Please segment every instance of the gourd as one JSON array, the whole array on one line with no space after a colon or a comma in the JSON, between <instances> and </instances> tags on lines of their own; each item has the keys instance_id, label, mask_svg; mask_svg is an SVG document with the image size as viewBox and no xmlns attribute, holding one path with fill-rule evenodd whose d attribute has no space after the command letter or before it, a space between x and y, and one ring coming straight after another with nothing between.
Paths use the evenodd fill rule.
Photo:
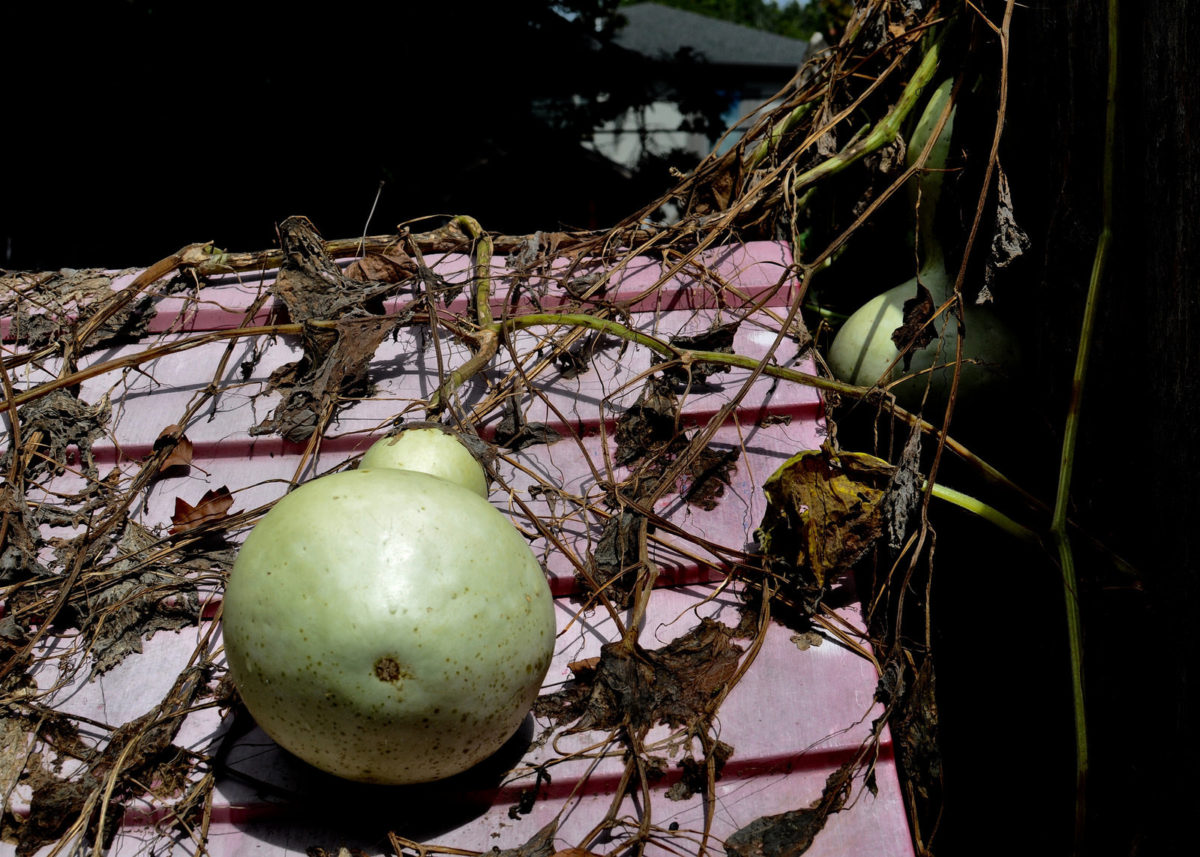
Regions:
<instances>
[{"instance_id":1,"label":"gourd","mask_svg":"<svg viewBox=\"0 0 1200 857\"><path fill-rule=\"evenodd\" d=\"M395 784L423 782L458 774L494 753L518 730L539 690L553 655L555 624L553 602L544 573L520 532L487 501L484 473L454 438L436 429L414 429L421 434L396 442L380 441L364 456L363 467L314 479L282 498L248 535L231 573L222 608L225 648L232 679L251 715L278 744L317 768L351 780ZM429 472L380 466L402 459ZM431 473L454 474L454 482Z\"/></svg>"},{"instance_id":2,"label":"gourd","mask_svg":"<svg viewBox=\"0 0 1200 857\"><path fill-rule=\"evenodd\" d=\"M437 427L404 430L394 436L381 439L371 446L360 461L359 469L385 468L424 472L459 485L486 499L488 495L488 485L485 475L476 458L452 432Z\"/></svg>"},{"instance_id":3,"label":"gourd","mask_svg":"<svg viewBox=\"0 0 1200 857\"><path fill-rule=\"evenodd\" d=\"M918 282L929 290L935 309L945 303L953 292L953 282L934 231L937 204L941 195L942 173L949 155L955 115L953 107L929 154L921 180L910 186L914 208L919 188L918 249L921 261L918 275L874 297L854 312L843 324L827 353L827 363L836 378L859 386L886 385L911 373L909 378L889 387L901 405L911 410L919 409L927 383L930 387L930 403L942 404L948 395L953 374L959 325L952 310L932 321L934 338L926 347L913 349L908 367L892 339L893 332L904 323L904 303L918 296ZM966 335L963 340L963 359L958 396L970 397L986 389L1001 376L999 372L1016 361L1010 332L990 309L971 305L965 311ZM909 166L921 154L951 94L953 80L946 80L933 93L908 145Z\"/></svg>"}]
</instances>

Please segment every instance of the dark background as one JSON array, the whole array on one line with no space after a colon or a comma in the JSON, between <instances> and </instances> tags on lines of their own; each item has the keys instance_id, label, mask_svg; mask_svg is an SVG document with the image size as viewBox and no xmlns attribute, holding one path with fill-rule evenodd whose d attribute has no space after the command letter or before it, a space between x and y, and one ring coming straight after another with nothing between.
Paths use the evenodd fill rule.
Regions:
<instances>
[{"instance_id":1,"label":"dark background","mask_svg":"<svg viewBox=\"0 0 1200 857\"><path fill-rule=\"evenodd\" d=\"M655 197L670 182L663 163L632 176L618 175L579 149L580 128L608 109L646 97L639 66L530 0L477 5L340 2L316 13L282 2L149 4L111 1L6 5L0 15L5 85L0 201L0 267L12 269L146 265L194 241L212 240L227 250L257 250L274 244L274 223L292 214L308 214L328 238L361 234L381 180L385 183L370 231L383 234L409 218L462 212L496 231L605 227ZM1181 0L1123 4L1116 235L1101 304L1074 487L1074 515L1140 569L1133 581L1084 548L1079 553L1093 751L1089 854L1184 854L1197 766L1192 683L1199 513L1191 481L1199 471L1200 270L1195 226L1200 208L1197 18ZM1060 585L1052 563L1007 546L969 520L943 519L934 599L947 795L937 853L1065 853L1070 839L1071 740ZM1013 22L1009 115L1002 158L1032 250L1010 273L1006 285L1028 308L1023 333L1035 365L1021 419L983 439L1016 474L1053 475L1084 295L1099 223L1106 39L1102 4L1070 0L1019 5ZM607 108L577 108L569 95L618 92ZM1003 3L982 4L999 21Z\"/></svg>"},{"instance_id":2,"label":"dark background","mask_svg":"<svg viewBox=\"0 0 1200 857\"><path fill-rule=\"evenodd\" d=\"M1190 481L1200 470L1200 239L1200 168L1195 157L1200 139L1200 16L1179 0L1120 3L1113 240L1099 299L1072 485L1071 517L1138 568L1130 577L1077 536L1074 541L1084 636L1085 686L1090 738L1089 811L1085 853L1108 855L1192 854L1196 850L1193 824L1197 762L1195 682L1199 507ZM934 582L935 649L946 752L946 835L937 853L1069 854L1072 749L1062 590L1057 567L1036 552L1025 552L973 522L942 519ZM1012 20L1008 110L1000 159L1010 180L1017 219L1030 236L1031 249L1004 277L998 297L1021 310L1020 328L1028 365L1019 405L978 437L995 464L1042 497L1052 497L1084 303L1101 223L1101 184L1108 63L1107 3L1066 0L1016 5ZM981 6L998 23L1006 4L992 1ZM958 755L972 740L978 749L971 760ZM980 48L1000 54L995 43Z\"/></svg>"},{"instance_id":3,"label":"dark background","mask_svg":"<svg viewBox=\"0 0 1200 857\"><path fill-rule=\"evenodd\" d=\"M1076 515L1140 568L1137 584L1112 574L1094 557L1082 570L1089 702L1093 715L1093 853L1188 854L1197 762L1194 672L1198 652L1193 628L1200 563L1197 538L1200 510L1188 480L1200 471L1200 245L1197 241L1200 171L1195 156L1199 139L1200 19L1184 2L1121 3L1113 249L1098 315L1096 349L1089 373L1074 493ZM1070 359L1099 222L1106 37L1103 4L1076 1L1038 5L1014 42L1014 69L1019 69L1011 127L1019 134L1010 165L1030 194L1033 236L1041 249L1027 272L1039 289L1038 356L1055 371ZM1040 398L1065 392L1060 370Z\"/></svg>"},{"instance_id":4,"label":"dark background","mask_svg":"<svg viewBox=\"0 0 1200 857\"><path fill-rule=\"evenodd\" d=\"M618 175L578 144L591 125L648 96L636 58L610 47L587 26L606 0L573 0L574 23L532 0L485 4L372 3L355 0L309 7L287 2L94 2L5 4L0 23L4 41L4 160L0 189L0 267L19 270L147 264L193 241L211 240L226 250L254 250L274 243L274 223L292 214L307 214L328 238L361 234L381 182L385 182L371 228L389 233L400 221L428 215L470 213L490 229L512 233L607 226L654 196L670 181L665 165L644 180ZM601 89L612 94L603 105L594 97Z\"/></svg>"}]
</instances>

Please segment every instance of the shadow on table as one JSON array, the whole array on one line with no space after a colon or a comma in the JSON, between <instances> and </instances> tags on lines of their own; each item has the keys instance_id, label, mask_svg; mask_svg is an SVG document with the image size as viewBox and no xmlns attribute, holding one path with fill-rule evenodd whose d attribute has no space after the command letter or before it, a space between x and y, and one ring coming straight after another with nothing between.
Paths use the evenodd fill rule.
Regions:
<instances>
[{"instance_id":1,"label":"shadow on table","mask_svg":"<svg viewBox=\"0 0 1200 857\"><path fill-rule=\"evenodd\" d=\"M229 798L231 824L245 835L286 851L324 848L335 854L339 848L364 848L369 853L387 843L388 831L419 842L438 838L487 813L502 796L500 787L505 777L524 756L534 736L534 720L529 714L518 731L497 753L461 774L437 782L399 786L374 785L345 780L318 770L279 747L256 726L244 710L238 713L226 739L228 745L218 757L218 788Z\"/></svg>"}]
</instances>

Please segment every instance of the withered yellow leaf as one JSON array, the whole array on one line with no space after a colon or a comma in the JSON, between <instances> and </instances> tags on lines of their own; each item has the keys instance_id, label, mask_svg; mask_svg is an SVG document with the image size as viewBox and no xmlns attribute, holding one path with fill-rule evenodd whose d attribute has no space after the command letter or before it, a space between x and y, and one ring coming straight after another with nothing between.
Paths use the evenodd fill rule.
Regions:
<instances>
[{"instance_id":1,"label":"withered yellow leaf","mask_svg":"<svg viewBox=\"0 0 1200 857\"><path fill-rule=\"evenodd\" d=\"M822 588L832 578L849 569L869 548L881 534L883 525L882 498L894 467L884 460L861 453L836 453L827 448L801 451L783 464L764 484L768 506L758 532L759 542L769 565L787 572L793 570Z\"/></svg>"}]
</instances>

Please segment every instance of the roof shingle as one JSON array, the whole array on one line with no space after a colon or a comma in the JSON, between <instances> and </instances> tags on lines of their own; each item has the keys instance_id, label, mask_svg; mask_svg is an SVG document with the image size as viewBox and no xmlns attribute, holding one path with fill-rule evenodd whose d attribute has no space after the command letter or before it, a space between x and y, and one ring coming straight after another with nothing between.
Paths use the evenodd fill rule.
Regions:
<instances>
[{"instance_id":1,"label":"roof shingle","mask_svg":"<svg viewBox=\"0 0 1200 857\"><path fill-rule=\"evenodd\" d=\"M683 48L690 48L713 65L746 65L798 67L805 58L807 42L656 3L646 2L620 8L619 12L627 21L616 33L613 40L620 46L652 59L671 59Z\"/></svg>"}]
</instances>

